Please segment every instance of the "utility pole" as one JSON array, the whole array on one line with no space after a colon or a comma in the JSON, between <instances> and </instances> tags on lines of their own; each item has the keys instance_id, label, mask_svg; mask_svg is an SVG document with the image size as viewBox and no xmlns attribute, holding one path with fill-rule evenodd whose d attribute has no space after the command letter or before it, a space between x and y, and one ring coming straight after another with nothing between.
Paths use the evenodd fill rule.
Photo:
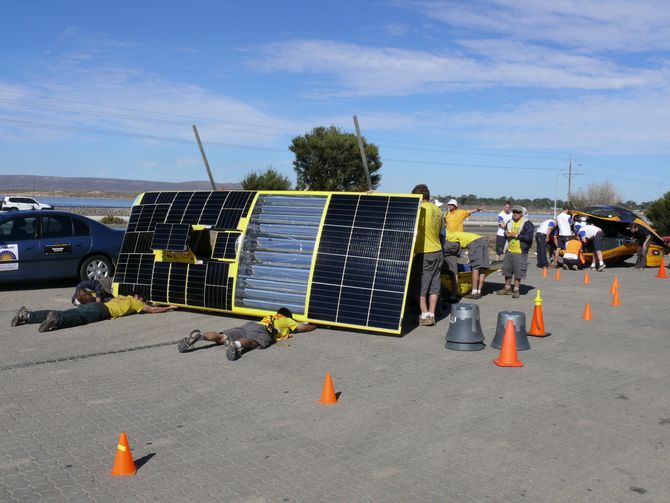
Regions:
<instances>
[{"instance_id":1,"label":"utility pole","mask_svg":"<svg viewBox=\"0 0 670 503\"><path fill-rule=\"evenodd\" d=\"M372 191L373 189L367 161L367 156L366 156L362 138L360 131L358 120L356 114L353 117L360 152L365 173L369 191Z\"/></svg>"},{"instance_id":2,"label":"utility pole","mask_svg":"<svg viewBox=\"0 0 670 503\"><path fill-rule=\"evenodd\" d=\"M216 191L217 189L216 185L213 178L208 161L206 157L205 152L200 139L196 125L192 126L199 148L209 179L212 186L212 190Z\"/></svg>"},{"instance_id":3,"label":"utility pole","mask_svg":"<svg viewBox=\"0 0 670 503\"><path fill-rule=\"evenodd\" d=\"M572 171L572 160L570 156L569 160L568 173L568 184L567 201L568 205L570 204L571 196L571 191Z\"/></svg>"}]
</instances>

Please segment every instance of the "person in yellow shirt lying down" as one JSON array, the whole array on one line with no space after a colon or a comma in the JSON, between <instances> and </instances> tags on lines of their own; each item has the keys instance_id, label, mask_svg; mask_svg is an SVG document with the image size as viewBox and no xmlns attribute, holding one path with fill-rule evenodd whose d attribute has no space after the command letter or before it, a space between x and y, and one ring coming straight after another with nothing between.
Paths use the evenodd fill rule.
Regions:
<instances>
[{"instance_id":1,"label":"person in yellow shirt lying down","mask_svg":"<svg viewBox=\"0 0 670 503\"><path fill-rule=\"evenodd\" d=\"M248 322L239 327L232 328L219 332L202 332L198 329L193 330L190 334L179 341L177 349L181 353L189 352L194 344L201 340L213 342L217 345L222 345L226 347L226 357L232 361L238 360L244 352L257 348L264 349L279 341L290 338L296 332L307 332L316 329L316 325L304 323L301 324L294 320L290 309L282 307L277 310L276 314L264 317L260 322Z\"/></svg>"},{"instance_id":2,"label":"person in yellow shirt lying down","mask_svg":"<svg viewBox=\"0 0 670 503\"><path fill-rule=\"evenodd\" d=\"M472 292L463 297L470 299L480 299L486 278L486 270L490 265L488 241L478 234L466 232L446 232L446 241L451 242L457 242L462 249L467 249L469 259L468 264L471 268L472 272Z\"/></svg>"},{"instance_id":3,"label":"person in yellow shirt lying down","mask_svg":"<svg viewBox=\"0 0 670 503\"><path fill-rule=\"evenodd\" d=\"M110 319L114 319L131 314L140 313L158 314L177 309L177 306L167 306L159 307L147 305L142 295L137 292L132 295L124 295L118 296L106 302L93 302L81 304L77 308L62 311L48 310L32 311L23 306L19 309L11 322L11 327L26 324L40 324L38 331L44 332L84 325L91 323Z\"/></svg>"}]
</instances>

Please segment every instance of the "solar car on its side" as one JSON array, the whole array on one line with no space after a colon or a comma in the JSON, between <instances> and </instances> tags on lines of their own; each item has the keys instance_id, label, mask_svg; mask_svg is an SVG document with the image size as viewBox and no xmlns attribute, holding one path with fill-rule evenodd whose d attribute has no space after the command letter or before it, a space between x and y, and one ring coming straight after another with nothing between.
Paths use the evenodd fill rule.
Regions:
<instances>
[{"instance_id":1,"label":"solar car on its side","mask_svg":"<svg viewBox=\"0 0 670 503\"><path fill-rule=\"evenodd\" d=\"M176 192L149 192L139 195L133 206L114 277L115 291L119 294L141 292L151 301L207 310L257 316L273 313L281 306L290 308L297 320L396 334L400 332L418 219L421 195L410 195L284 191L180 191Z\"/></svg>"}]
</instances>

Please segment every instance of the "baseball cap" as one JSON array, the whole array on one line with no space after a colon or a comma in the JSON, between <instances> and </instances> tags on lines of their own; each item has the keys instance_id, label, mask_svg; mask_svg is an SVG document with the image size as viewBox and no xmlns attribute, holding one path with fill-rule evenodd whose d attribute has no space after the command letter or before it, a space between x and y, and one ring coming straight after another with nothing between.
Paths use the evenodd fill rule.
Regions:
<instances>
[{"instance_id":1,"label":"baseball cap","mask_svg":"<svg viewBox=\"0 0 670 503\"><path fill-rule=\"evenodd\" d=\"M458 207L458 204L456 199L450 199L447 204L449 205L453 205L457 207Z\"/></svg>"},{"instance_id":2,"label":"baseball cap","mask_svg":"<svg viewBox=\"0 0 670 503\"><path fill-rule=\"evenodd\" d=\"M523 207L519 205L515 205L514 207L513 205L512 212L515 213L519 213L523 214L524 213L524 209Z\"/></svg>"}]
</instances>

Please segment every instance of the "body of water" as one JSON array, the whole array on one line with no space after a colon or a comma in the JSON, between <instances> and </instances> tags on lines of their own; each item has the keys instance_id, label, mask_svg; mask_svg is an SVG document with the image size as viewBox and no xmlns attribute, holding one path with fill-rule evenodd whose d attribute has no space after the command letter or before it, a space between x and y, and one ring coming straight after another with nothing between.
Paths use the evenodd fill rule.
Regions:
<instances>
[{"instance_id":1,"label":"body of water","mask_svg":"<svg viewBox=\"0 0 670 503\"><path fill-rule=\"evenodd\" d=\"M62 197L35 197L40 202L52 205L57 208L66 207L97 207L120 208L128 208L132 206L133 199L92 198Z\"/></svg>"}]
</instances>

